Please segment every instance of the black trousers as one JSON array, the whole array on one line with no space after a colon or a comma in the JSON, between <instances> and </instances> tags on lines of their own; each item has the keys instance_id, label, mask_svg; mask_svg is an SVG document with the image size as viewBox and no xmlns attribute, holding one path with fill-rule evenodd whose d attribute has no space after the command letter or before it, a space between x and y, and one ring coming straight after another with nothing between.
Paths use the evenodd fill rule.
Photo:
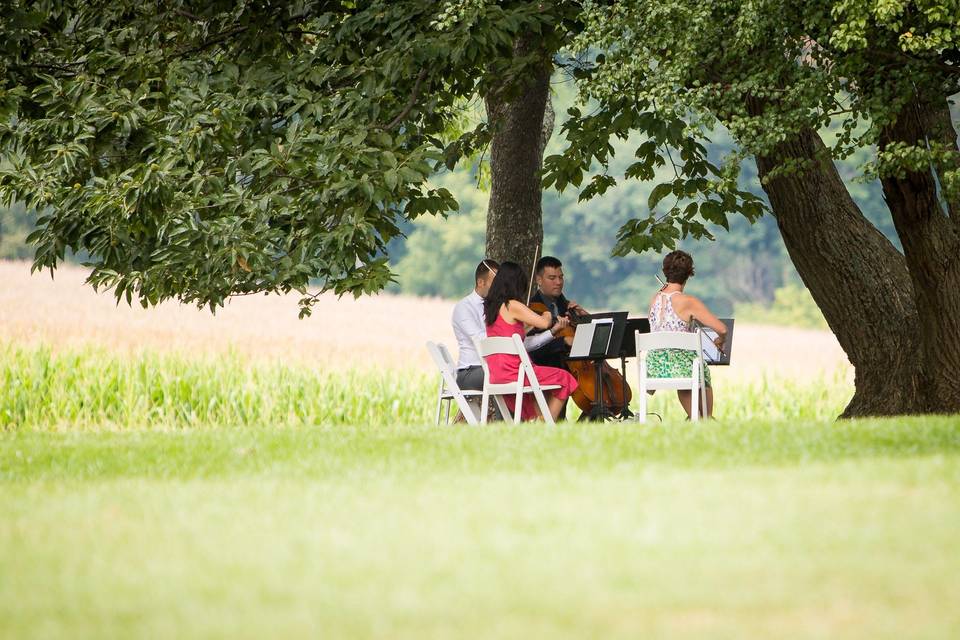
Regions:
<instances>
[{"instance_id":1,"label":"black trousers","mask_svg":"<svg viewBox=\"0 0 960 640\"><path fill-rule=\"evenodd\" d=\"M458 370L456 378L458 386L463 390L476 390L478 391L483 389L484 376L482 367L478 365Z\"/></svg>"}]
</instances>

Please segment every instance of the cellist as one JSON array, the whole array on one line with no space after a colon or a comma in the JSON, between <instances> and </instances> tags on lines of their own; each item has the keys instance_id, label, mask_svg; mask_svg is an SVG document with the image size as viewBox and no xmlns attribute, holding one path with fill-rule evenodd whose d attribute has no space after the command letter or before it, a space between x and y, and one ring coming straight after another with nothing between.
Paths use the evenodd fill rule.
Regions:
<instances>
[{"instance_id":1,"label":"cellist","mask_svg":"<svg viewBox=\"0 0 960 640\"><path fill-rule=\"evenodd\" d=\"M537 261L535 269L535 281L538 289L531 298L530 304L541 303L551 312L554 318L568 318L570 314L580 315L586 313L577 303L566 299L563 294L564 275L561 261L554 256L543 256ZM570 344L562 338L556 338L530 352L531 360L537 365L567 368L566 362L570 349ZM539 333L539 330L533 330L531 334Z\"/></svg>"}]
</instances>

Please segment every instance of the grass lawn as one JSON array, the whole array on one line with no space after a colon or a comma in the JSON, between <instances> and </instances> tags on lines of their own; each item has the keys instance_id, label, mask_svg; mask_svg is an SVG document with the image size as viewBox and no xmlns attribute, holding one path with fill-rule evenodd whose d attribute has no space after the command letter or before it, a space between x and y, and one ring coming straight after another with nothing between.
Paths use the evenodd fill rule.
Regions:
<instances>
[{"instance_id":1,"label":"grass lawn","mask_svg":"<svg viewBox=\"0 0 960 640\"><path fill-rule=\"evenodd\" d=\"M450 428L414 426L152 430L63 432L24 429L0 434L0 637L149 638L377 637L386 638L957 638L960 631L960 417L892 421L675 424Z\"/></svg>"}]
</instances>

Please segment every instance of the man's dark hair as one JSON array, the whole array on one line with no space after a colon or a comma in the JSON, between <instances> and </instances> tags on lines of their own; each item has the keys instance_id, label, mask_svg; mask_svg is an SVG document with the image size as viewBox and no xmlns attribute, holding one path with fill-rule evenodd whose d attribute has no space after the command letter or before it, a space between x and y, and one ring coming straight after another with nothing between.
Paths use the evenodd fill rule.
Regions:
<instances>
[{"instance_id":1,"label":"man's dark hair","mask_svg":"<svg viewBox=\"0 0 960 640\"><path fill-rule=\"evenodd\" d=\"M545 268L561 268L562 264L560 260L552 256L543 256L537 262L535 270L536 275L540 275L544 272Z\"/></svg>"},{"instance_id":2,"label":"man's dark hair","mask_svg":"<svg viewBox=\"0 0 960 640\"><path fill-rule=\"evenodd\" d=\"M527 289L526 279L521 266L513 262L504 262L499 268L490 290L484 300L484 311L485 321L488 326L494 323L499 313L500 307L511 300L525 300Z\"/></svg>"},{"instance_id":3,"label":"man's dark hair","mask_svg":"<svg viewBox=\"0 0 960 640\"><path fill-rule=\"evenodd\" d=\"M500 265L494 260L488 258L482 260L477 266L475 272L475 283L492 271L495 271L499 269Z\"/></svg>"},{"instance_id":4,"label":"man's dark hair","mask_svg":"<svg viewBox=\"0 0 960 640\"><path fill-rule=\"evenodd\" d=\"M692 257L684 251L677 250L666 255L663 261L663 271L666 277L667 283L685 284L689 277L695 274L694 266Z\"/></svg>"}]
</instances>

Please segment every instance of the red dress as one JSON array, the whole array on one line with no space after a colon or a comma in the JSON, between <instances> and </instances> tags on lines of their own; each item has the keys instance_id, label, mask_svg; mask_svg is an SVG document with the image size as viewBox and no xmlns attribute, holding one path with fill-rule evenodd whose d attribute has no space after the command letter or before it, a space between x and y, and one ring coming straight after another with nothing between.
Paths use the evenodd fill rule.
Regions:
<instances>
[{"instance_id":1,"label":"red dress","mask_svg":"<svg viewBox=\"0 0 960 640\"><path fill-rule=\"evenodd\" d=\"M567 371L561 368L534 365L533 368L540 385L560 385L560 388L549 392L564 401L575 391L578 385L577 380ZM491 383L515 383L518 379L520 364L519 356L504 354L495 354L486 358ZM524 337L522 322L508 323L499 313L494 323L487 326L487 337L510 337L515 334ZM532 394L524 394L521 415L522 420L534 419L539 415L535 398ZM515 399L511 395L504 398L509 409L514 412Z\"/></svg>"}]
</instances>

